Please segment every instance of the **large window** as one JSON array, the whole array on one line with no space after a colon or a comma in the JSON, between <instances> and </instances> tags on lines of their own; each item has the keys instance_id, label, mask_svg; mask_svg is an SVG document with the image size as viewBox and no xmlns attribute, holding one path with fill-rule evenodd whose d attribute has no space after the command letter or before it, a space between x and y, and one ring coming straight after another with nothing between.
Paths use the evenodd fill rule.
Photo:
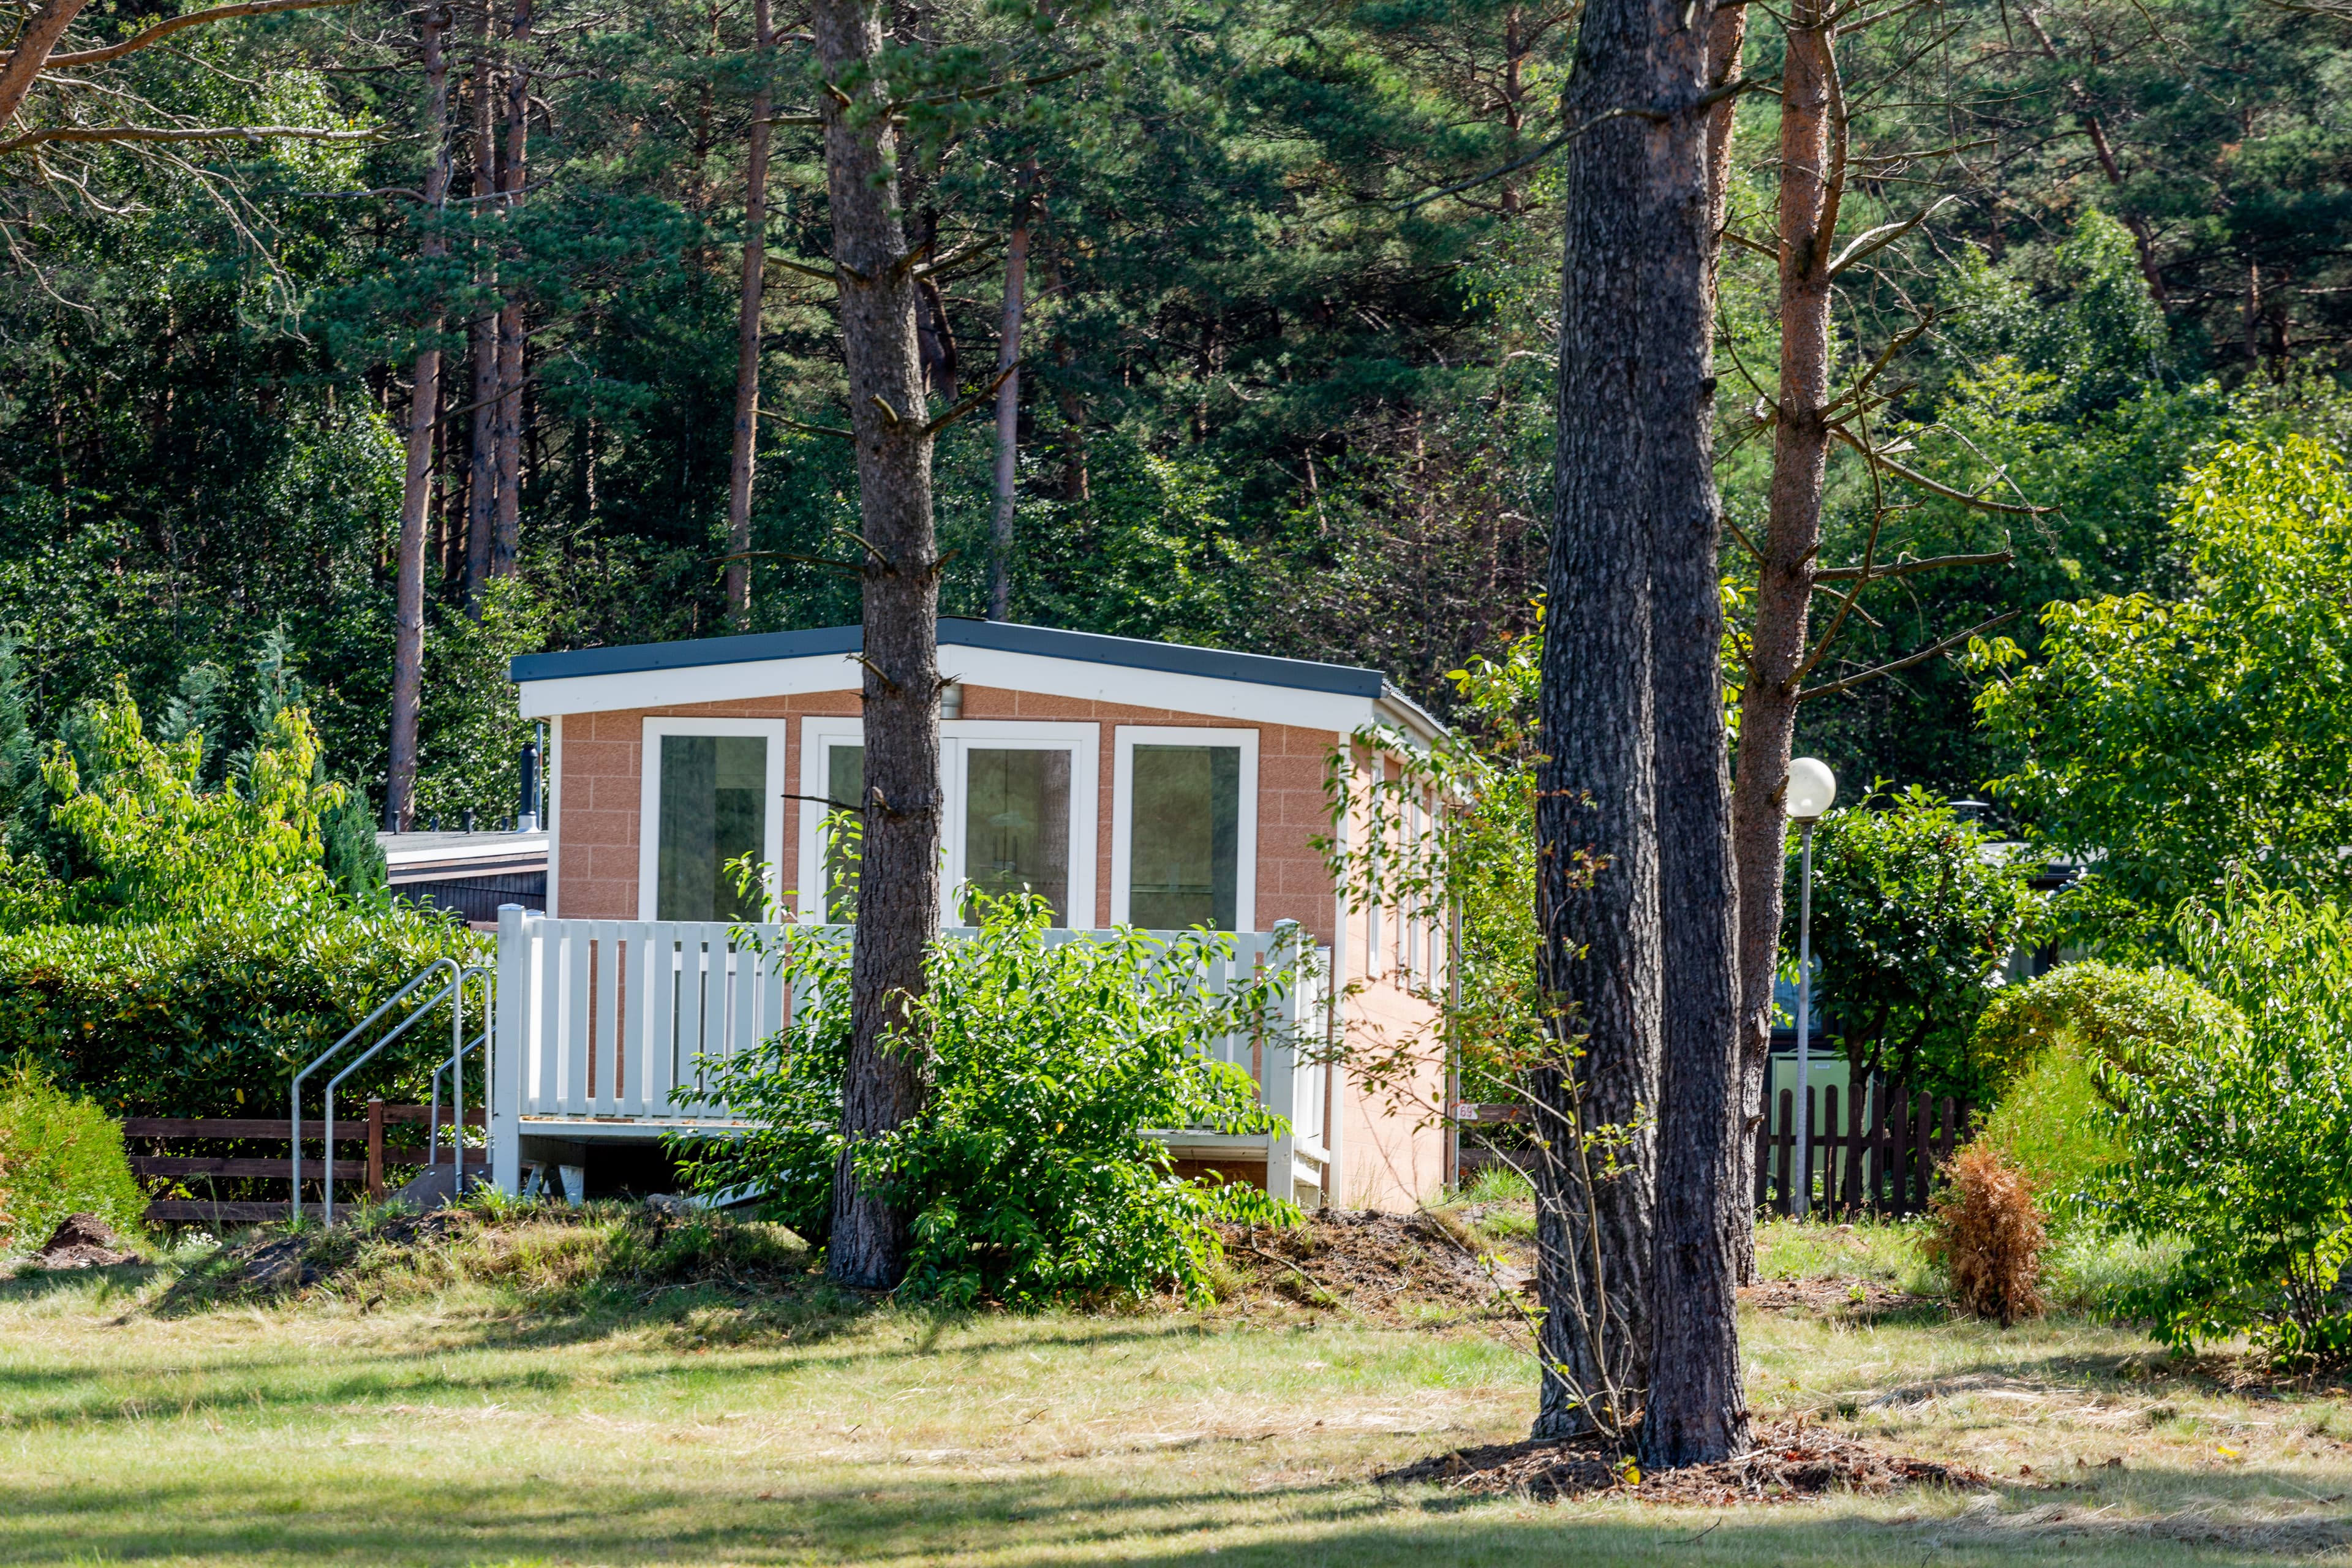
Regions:
<instances>
[{"instance_id":1,"label":"large window","mask_svg":"<svg viewBox=\"0 0 2352 1568\"><path fill-rule=\"evenodd\" d=\"M950 720L941 724L943 890L942 921L965 924L978 918L977 900L1028 889L1046 900L1057 926L1092 926L1094 919L1097 725ZM809 719L803 731L803 793L823 798L803 805L801 906L811 917L843 922L855 914L855 863L846 857L845 836L826 830L830 802L859 804L863 796L863 726L856 720Z\"/></svg>"},{"instance_id":2,"label":"large window","mask_svg":"<svg viewBox=\"0 0 2352 1568\"><path fill-rule=\"evenodd\" d=\"M1254 929L1256 731L1121 728L1118 732L1113 885L1114 920L1156 931L1204 926L1224 931Z\"/></svg>"},{"instance_id":3,"label":"large window","mask_svg":"<svg viewBox=\"0 0 2352 1568\"><path fill-rule=\"evenodd\" d=\"M756 721L647 721L645 741L646 816L640 858L640 918L666 921L727 921L763 919L765 898L780 852L781 726ZM729 863L745 856L768 868L769 875L740 889Z\"/></svg>"},{"instance_id":4,"label":"large window","mask_svg":"<svg viewBox=\"0 0 2352 1568\"><path fill-rule=\"evenodd\" d=\"M963 782L962 839L966 921L979 918L974 901L1031 891L1053 907L1055 926L1070 926L1070 835L1071 752L1063 747L1011 748L973 744L962 747Z\"/></svg>"}]
</instances>

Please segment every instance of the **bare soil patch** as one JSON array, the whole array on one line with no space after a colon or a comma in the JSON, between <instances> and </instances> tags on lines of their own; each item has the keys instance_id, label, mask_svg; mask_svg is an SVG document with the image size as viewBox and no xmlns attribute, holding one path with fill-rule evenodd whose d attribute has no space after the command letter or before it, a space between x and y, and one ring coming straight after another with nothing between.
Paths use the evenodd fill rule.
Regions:
<instances>
[{"instance_id":1,"label":"bare soil patch","mask_svg":"<svg viewBox=\"0 0 2352 1568\"><path fill-rule=\"evenodd\" d=\"M1916 1309L1937 1308L1945 1305L1938 1299L1894 1289L1878 1281L1840 1278L1768 1279L1738 1289L1740 1303L1759 1310L1777 1311L1805 1310L1826 1314L1843 1312L1871 1315Z\"/></svg>"},{"instance_id":2,"label":"bare soil patch","mask_svg":"<svg viewBox=\"0 0 2352 1568\"><path fill-rule=\"evenodd\" d=\"M1759 1426L1749 1454L1723 1463L1645 1474L1629 1465L1614 1444L1602 1437L1483 1446L1435 1456L1374 1477L1381 1484L1437 1484L1467 1496L1524 1495L1535 1500L1563 1500L1617 1491L1646 1502L1682 1506L1726 1506L1797 1501L1831 1493L1883 1494L1906 1487L1990 1488L1993 1478L1968 1467L1892 1454L1815 1426L1783 1421Z\"/></svg>"},{"instance_id":3,"label":"bare soil patch","mask_svg":"<svg viewBox=\"0 0 2352 1568\"><path fill-rule=\"evenodd\" d=\"M1228 1264L1243 1281L1242 1297L1270 1297L1320 1310L1344 1309L1379 1320L1400 1320L1414 1315L1518 1317L1511 1299L1532 1285L1528 1261L1517 1249L1483 1239L1474 1231L1434 1213L1391 1214L1370 1211L1322 1210L1294 1227L1221 1226Z\"/></svg>"},{"instance_id":4,"label":"bare soil patch","mask_svg":"<svg viewBox=\"0 0 2352 1568\"><path fill-rule=\"evenodd\" d=\"M109 1267L140 1261L137 1254L128 1248L100 1215L89 1213L76 1213L62 1220L44 1245L26 1261L36 1269L54 1270Z\"/></svg>"}]
</instances>

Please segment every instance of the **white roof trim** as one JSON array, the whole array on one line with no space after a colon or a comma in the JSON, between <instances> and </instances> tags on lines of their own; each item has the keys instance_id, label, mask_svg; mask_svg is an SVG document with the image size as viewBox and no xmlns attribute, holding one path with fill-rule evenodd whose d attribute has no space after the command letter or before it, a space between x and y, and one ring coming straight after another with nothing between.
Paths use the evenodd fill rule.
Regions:
<instances>
[{"instance_id":1,"label":"white roof trim","mask_svg":"<svg viewBox=\"0 0 2352 1568\"><path fill-rule=\"evenodd\" d=\"M942 677L972 685L1193 715L1284 725L1345 734L1376 720L1403 718L1379 699L967 646L942 645L938 652ZM687 668L524 680L518 689L524 718L650 709L667 710L703 704L861 689L863 670L852 655L828 654Z\"/></svg>"}]
</instances>

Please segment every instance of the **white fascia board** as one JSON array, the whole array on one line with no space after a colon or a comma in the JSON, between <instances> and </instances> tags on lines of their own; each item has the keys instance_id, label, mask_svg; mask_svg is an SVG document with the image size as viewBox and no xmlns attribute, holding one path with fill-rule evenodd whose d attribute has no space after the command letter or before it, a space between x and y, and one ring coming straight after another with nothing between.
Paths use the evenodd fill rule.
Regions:
<instances>
[{"instance_id":1,"label":"white fascia board","mask_svg":"<svg viewBox=\"0 0 2352 1568\"><path fill-rule=\"evenodd\" d=\"M941 677L971 685L1265 724L1280 724L1346 734L1382 716L1376 700L1363 697L949 644L939 650ZM522 717L651 709L860 689L863 671L854 658L839 654L685 668L572 677L520 683Z\"/></svg>"},{"instance_id":2,"label":"white fascia board","mask_svg":"<svg viewBox=\"0 0 2352 1568\"><path fill-rule=\"evenodd\" d=\"M823 655L805 658L561 678L519 682L519 706L522 718L648 709L665 709L742 700L859 689L862 679L860 668L852 655Z\"/></svg>"}]
</instances>

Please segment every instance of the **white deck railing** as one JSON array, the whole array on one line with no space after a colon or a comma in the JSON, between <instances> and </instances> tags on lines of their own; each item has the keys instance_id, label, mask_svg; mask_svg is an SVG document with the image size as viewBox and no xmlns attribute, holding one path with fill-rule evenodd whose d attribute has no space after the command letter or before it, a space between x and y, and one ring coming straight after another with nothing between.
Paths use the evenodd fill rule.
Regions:
<instances>
[{"instance_id":1,"label":"white deck railing","mask_svg":"<svg viewBox=\"0 0 2352 1568\"><path fill-rule=\"evenodd\" d=\"M741 928L729 923L555 920L510 906L500 910L491 1129L492 1180L507 1192L519 1187L523 1134L553 1138L744 1125L710 1090L712 1068L758 1045L787 1023L791 1000L772 955L798 934L841 936L847 928L751 926L757 942L737 942ZM1293 1161L1324 1162L1328 951L1306 942L1298 927L1286 923L1273 931L1236 933L1232 958L1213 960L1199 979L1211 993L1225 992L1236 975L1285 967L1291 980L1264 1029L1218 1041L1214 1055L1253 1074L1267 1108L1290 1122L1286 1137L1226 1141L1265 1150L1269 1189L1288 1197ZM1055 931L1053 941L1109 938L1114 932ZM1190 1142L1183 1132L1161 1132L1171 1142Z\"/></svg>"}]
</instances>

